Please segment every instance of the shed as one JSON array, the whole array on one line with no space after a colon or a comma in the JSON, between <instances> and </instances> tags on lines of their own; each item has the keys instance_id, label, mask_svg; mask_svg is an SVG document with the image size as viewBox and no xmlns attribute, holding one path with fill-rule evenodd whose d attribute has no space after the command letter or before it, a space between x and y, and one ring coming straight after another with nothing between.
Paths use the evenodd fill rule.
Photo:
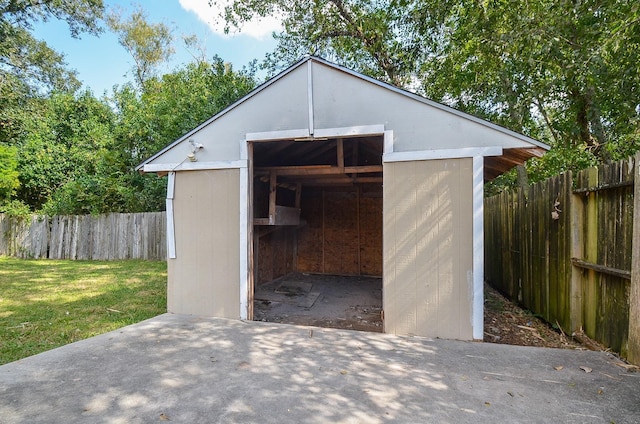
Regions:
<instances>
[{"instance_id":1,"label":"shed","mask_svg":"<svg viewBox=\"0 0 640 424\"><path fill-rule=\"evenodd\" d=\"M540 156L549 147L530 138L316 57L306 57L138 165L138 171L167 175L168 312L252 320L255 288L259 283L294 272L348 275L376 275L382 278L383 329L389 333L467 340L483 339L483 183L531 157Z\"/></svg>"}]
</instances>

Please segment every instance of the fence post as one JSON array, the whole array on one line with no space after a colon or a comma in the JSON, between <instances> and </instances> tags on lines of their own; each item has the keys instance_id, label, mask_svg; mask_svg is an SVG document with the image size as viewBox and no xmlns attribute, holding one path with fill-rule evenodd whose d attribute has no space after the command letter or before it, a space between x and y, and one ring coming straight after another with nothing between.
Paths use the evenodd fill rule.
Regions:
<instances>
[{"instance_id":1,"label":"fence post","mask_svg":"<svg viewBox=\"0 0 640 424\"><path fill-rule=\"evenodd\" d=\"M595 192L585 194L584 202L585 202L583 220L583 255L582 259L589 262L598 263L598 211L597 196ZM583 282L582 293L583 328L585 333L590 337L596 339L597 324L598 292L597 288L598 278L596 271L592 270L584 270ZM583 187L597 187L599 184L599 169L594 167L583 171L585 176Z\"/></svg>"},{"instance_id":2,"label":"fence post","mask_svg":"<svg viewBox=\"0 0 640 424\"><path fill-rule=\"evenodd\" d=\"M570 203L569 208L571 215L570 219L569 240L568 239L569 247L570 257L565 259L571 262L571 258L584 258L584 236L585 228L584 217L585 213L583 199L578 195L573 193L574 179L574 175L570 171L568 187ZM570 332L578 331L583 325L583 312L582 283L583 279L580 271L575 266L571 265L569 278L570 282L569 316L570 328L566 329Z\"/></svg>"},{"instance_id":3,"label":"fence post","mask_svg":"<svg viewBox=\"0 0 640 424\"><path fill-rule=\"evenodd\" d=\"M627 359L632 363L640 365L640 153L637 153L634 162L634 201L633 224L632 254L631 277L629 299L629 323Z\"/></svg>"}]
</instances>

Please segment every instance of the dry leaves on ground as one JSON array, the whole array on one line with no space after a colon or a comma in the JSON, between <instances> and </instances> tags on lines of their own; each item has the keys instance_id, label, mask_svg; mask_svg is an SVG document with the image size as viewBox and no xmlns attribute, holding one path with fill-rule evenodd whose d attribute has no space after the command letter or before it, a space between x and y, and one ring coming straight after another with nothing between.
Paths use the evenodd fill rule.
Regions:
<instances>
[{"instance_id":1,"label":"dry leaves on ground","mask_svg":"<svg viewBox=\"0 0 640 424\"><path fill-rule=\"evenodd\" d=\"M530 312L524 310L508 300L493 288L485 285L485 327L484 342L516 345L572 349L581 349L585 348L581 343L571 337L551 327L547 323Z\"/></svg>"}]
</instances>

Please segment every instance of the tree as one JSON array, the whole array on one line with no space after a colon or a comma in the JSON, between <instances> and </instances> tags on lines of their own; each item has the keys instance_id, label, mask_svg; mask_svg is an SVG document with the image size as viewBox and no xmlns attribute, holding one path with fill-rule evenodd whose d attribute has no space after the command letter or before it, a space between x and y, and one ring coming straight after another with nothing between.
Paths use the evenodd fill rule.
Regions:
<instances>
[{"instance_id":1,"label":"tree","mask_svg":"<svg viewBox=\"0 0 640 424\"><path fill-rule=\"evenodd\" d=\"M216 57L208 61L203 58L159 78L156 73L158 65L167 58L167 50L155 56L144 49L153 47L155 36L165 41L173 39L164 25L159 32L138 30L159 28L147 25L141 12L119 28L132 39L132 43L144 64L136 75L137 84L127 84L114 90L112 98L96 99L90 91L76 92L73 88L49 86L49 92L39 92L23 74L12 72L0 87L0 93L6 101L0 109L0 210L24 212L25 208L51 215L163 210L166 185L165 181L152 175L139 175L134 169L138 163L250 91L255 85L253 70L236 71L227 63Z\"/></svg>"},{"instance_id":2,"label":"tree","mask_svg":"<svg viewBox=\"0 0 640 424\"><path fill-rule=\"evenodd\" d=\"M17 145L24 139L26 132L26 122L39 113L41 98L54 91L67 92L74 92L81 86L74 72L67 69L63 55L53 50L43 41L35 39L31 33L34 23L51 19L61 19L68 23L71 33L75 37L79 37L81 33L98 34L100 30L97 21L102 16L103 8L102 0L86 0L70 1L50 0L30 1L0 0L0 144Z\"/></svg>"},{"instance_id":3,"label":"tree","mask_svg":"<svg viewBox=\"0 0 640 424\"><path fill-rule=\"evenodd\" d=\"M18 179L17 162L16 155L17 157L17 150L12 147L4 146L0 144L0 205L1 205L9 201L20 184Z\"/></svg>"},{"instance_id":4,"label":"tree","mask_svg":"<svg viewBox=\"0 0 640 424\"><path fill-rule=\"evenodd\" d=\"M0 1L0 86L12 76L32 86L48 89L60 89L68 87L77 88L77 82L73 73L66 70L62 55L49 48L44 41L38 41L32 36L31 31L35 22L48 20L52 18L63 20L68 23L72 36L77 37L82 33L98 34L100 30L97 21L102 15L104 7L101 0L60 1L56 0L26 1L7 1Z\"/></svg>"},{"instance_id":5,"label":"tree","mask_svg":"<svg viewBox=\"0 0 640 424\"><path fill-rule=\"evenodd\" d=\"M637 47L640 37L640 16L637 2L592 0L580 1L549 1L531 2L491 2L484 6L476 1L464 1L449 25L451 33L433 61L424 61L421 71L423 86L440 98L453 96L459 106L489 116L514 129L544 138L554 146L584 147L601 159L608 159L623 135L634 134L634 129L627 124L637 115L639 80L637 61L640 57Z\"/></svg>"},{"instance_id":6,"label":"tree","mask_svg":"<svg viewBox=\"0 0 640 424\"><path fill-rule=\"evenodd\" d=\"M134 60L135 79L139 87L143 86L147 80L156 75L158 66L168 61L174 52L173 45L173 38L170 27L162 23L154 24L148 23L146 15L142 9L138 7L128 19L124 19L118 11L111 12L107 17L107 24L118 36L119 42L128 52Z\"/></svg>"},{"instance_id":7,"label":"tree","mask_svg":"<svg viewBox=\"0 0 640 424\"><path fill-rule=\"evenodd\" d=\"M133 170L138 163L244 95L255 86L253 69L237 71L217 57L210 61L200 56L197 61L160 77L159 68L172 54L170 29L163 24L147 24L145 14L139 10L125 21L115 14L110 15L110 23L134 58L136 65L135 84L128 83L114 90L112 98L96 99L90 91L78 92L74 75L66 70L61 56L29 35L31 21L53 17L67 19L73 31L97 31L86 7L103 4L97 1L61 2L57 1L21 2L0 0L0 31L9 38L0 38L0 90L0 211L24 213L27 209L52 215L163 210L166 182L152 175L140 175ZM194 37L188 40L192 47L198 45Z\"/></svg>"},{"instance_id":8,"label":"tree","mask_svg":"<svg viewBox=\"0 0 640 424\"><path fill-rule=\"evenodd\" d=\"M26 135L16 146L18 150L18 166L20 185L16 197L35 210L45 207L60 213L74 213L79 208L67 210L54 207L51 202L55 194L63 187L81 178L103 175L105 171L104 160L112 143L114 115L108 104L94 98L90 92L86 91L77 95L66 93L53 93L47 100L42 100L39 114L30 117L25 123ZM77 204L82 204L84 194L80 195L76 200ZM82 192L88 194L90 190Z\"/></svg>"},{"instance_id":9,"label":"tree","mask_svg":"<svg viewBox=\"0 0 640 424\"><path fill-rule=\"evenodd\" d=\"M252 71L235 71L230 64L224 62L217 56L210 61L200 61L189 64L159 78L152 78L145 83L144 91L140 92L130 85L126 85L115 91L113 100L118 114L114 131L115 143L111 150L111 175L118 181L109 185L121 187L120 193L123 197L124 210L131 212L140 211L162 210L164 206L166 183L153 175L141 175L133 171L136 165L162 148L240 98L256 86Z\"/></svg>"},{"instance_id":10,"label":"tree","mask_svg":"<svg viewBox=\"0 0 640 424\"><path fill-rule=\"evenodd\" d=\"M236 27L256 16L265 17L271 15L283 15L284 33L274 35L279 42L277 50L271 54L267 65L274 71L289 64L307 54L319 55L393 84L403 86L409 85L417 64L415 58L420 52L420 46L412 43L411 37L406 32L410 29L404 25L405 13L401 1L389 0L372 2L368 0L316 0L311 2L299 0L236 0L225 8L224 18L227 23L227 32L232 27ZM221 2L211 0L210 4L217 4Z\"/></svg>"},{"instance_id":11,"label":"tree","mask_svg":"<svg viewBox=\"0 0 640 424\"><path fill-rule=\"evenodd\" d=\"M81 0L71 1L49 0L29 1L5 0L0 3L0 18L1 22L20 27L31 29L34 22L41 21L46 21L52 18L66 21L70 28L71 34L76 37L83 32L88 32L96 34L99 32L99 26L97 25L96 18L100 17L104 8L102 0Z\"/></svg>"},{"instance_id":12,"label":"tree","mask_svg":"<svg viewBox=\"0 0 640 424\"><path fill-rule=\"evenodd\" d=\"M235 0L226 8L224 16L229 27L236 26L253 17L278 13L284 17L284 32L276 35L279 45L266 64L273 70L307 53L318 54L372 76L420 93L469 113L475 114L545 141L555 148L576 151L570 155L558 155L547 163L559 170L591 163L589 156L598 161L632 153L640 147L639 115L640 79L640 3L632 0L540 0L528 2L464 0L381 0L373 2L362 0ZM561 159L578 160L573 164Z\"/></svg>"}]
</instances>

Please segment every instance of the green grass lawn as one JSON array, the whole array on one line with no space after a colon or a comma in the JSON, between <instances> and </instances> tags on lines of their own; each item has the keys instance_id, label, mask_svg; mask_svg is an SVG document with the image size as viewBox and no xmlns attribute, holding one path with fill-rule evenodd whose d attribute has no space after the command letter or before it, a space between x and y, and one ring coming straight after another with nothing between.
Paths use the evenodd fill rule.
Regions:
<instances>
[{"instance_id":1,"label":"green grass lawn","mask_svg":"<svg viewBox=\"0 0 640 424\"><path fill-rule=\"evenodd\" d=\"M132 260L122 261L28 260L0 257L0 365L60 346L119 328L166 312L166 262Z\"/></svg>"}]
</instances>

